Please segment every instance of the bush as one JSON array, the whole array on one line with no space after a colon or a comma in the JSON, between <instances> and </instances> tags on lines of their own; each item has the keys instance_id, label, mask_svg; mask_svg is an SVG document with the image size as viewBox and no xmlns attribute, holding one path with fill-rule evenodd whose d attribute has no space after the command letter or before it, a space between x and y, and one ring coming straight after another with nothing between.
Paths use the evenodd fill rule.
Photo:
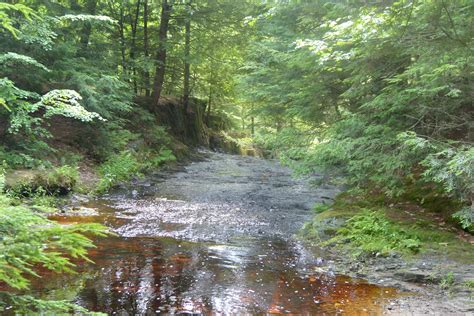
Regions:
<instances>
[{"instance_id":1,"label":"bush","mask_svg":"<svg viewBox=\"0 0 474 316\"><path fill-rule=\"evenodd\" d=\"M149 147L155 150L159 150L161 148L165 146L169 146L171 142L171 138L167 131L166 132L166 127L160 126L154 126L154 127L144 133L145 144Z\"/></svg>"},{"instance_id":2,"label":"bush","mask_svg":"<svg viewBox=\"0 0 474 316\"><path fill-rule=\"evenodd\" d=\"M350 243L351 247L358 249L357 256L364 253L373 255L375 254L386 255L393 251L415 253L419 251L421 247L421 239L414 233L396 224L389 221L383 214L367 209L363 209L362 213L356 215L349 219L343 227L338 230L338 235L324 243L326 244L341 243Z\"/></svg>"},{"instance_id":3,"label":"bush","mask_svg":"<svg viewBox=\"0 0 474 316\"><path fill-rule=\"evenodd\" d=\"M465 207L460 210L452 215L453 219L465 230L471 233L474 233L474 213L471 207Z\"/></svg>"},{"instance_id":4,"label":"bush","mask_svg":"<svg viewBox=\"0 0 474 316\"><path fill-rule=\"evenodd\" d=\"M142 165L144 170L152 170L160 167L164 164L168 162L176 161L176 157L170 149L164 148L158 152L151 150L143 150L139 155L140 157L140 161L142 161Z\"/></svg>"},{"instance_id":5,"label":"bush","mask_svg":"<svg viewBox=\"0 0 474 316\"><path fill-rule=\"evenodd\" d=\"M71 313L75 312L86 313L85 309L65 301L48 301L40 300L28 295L17 294L11 290L27 290L30 285L29 277L39 277L34 268L42 268L57 272L73 272L74 265L70 259L82 259L87 260L87 249L93 246L93 242L85 235L106 236L106 228L99 224L61 225L32 210L28 206L21 204L15 205L12 200L0 193L0 313L8 311L15 314L48 313L52 314L61 313ZM0 183L4 183L3 172L0 176Z\"/></svg>"},{"instance_id":6,"label":"bush","mask_svg":"<svg viewBox=\"0 0 474 316\"><path fill-rule=\"evenodd\" d=\"M141 166L134 153L130 151L123 151L117 155L113 156L99 167L99 173L101 177L96 189L96 193L103 193L107 191L114 186L123 181L129 180L134 176L140 175Z\"/></svg>"}]
</instances>

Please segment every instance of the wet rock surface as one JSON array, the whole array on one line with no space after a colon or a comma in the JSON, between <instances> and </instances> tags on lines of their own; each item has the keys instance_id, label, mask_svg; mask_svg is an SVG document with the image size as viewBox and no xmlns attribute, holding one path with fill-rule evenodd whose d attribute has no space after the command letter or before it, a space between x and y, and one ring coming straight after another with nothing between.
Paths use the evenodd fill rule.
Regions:
<instances>
[{"instance_id":1,"label":"wet rock surface","mask_svg":"<svg viewBox=\"0 0 474 316\"><path fill-rule=\"evenodd\" d=\"M147 236L162 236L199 241L208 241L223 242L239 236L263 236L287 239L297 232L312 215L311 208L315 203L327 201L328 197L334 197L339 191L338 187L310 188L305 179L293 179L290 169L280 166L277 162L250 157L213 153L205 161L191 163L182 170L165 176L161 173L154 174L146 181L136 181L132 188L122 188L124 193L112 195L105 202L118 210L119 216L131 218L129 223L117 229L118 234L126 237Z\"/></svg>"},{"instance_id":2,"label":"wet rock surface","mask_svg":"<svg viewBox=\"0 0 474 316\"><path fill-rule=\"evenodd\" d=\"M396 255L385 258L372 258L354 262L348 254L334 253L304 245L294 237L303 224L313 216L312 207L316 202L330 202L340 189L326 184L318 188L309 186L306 180L292 178L290 170L273 161L255 158L205 152L206 159L164 172L158 172L144 179L137 179L128 185L123 185L113 193L96 200L88 200L80 196L71 201L74 208L85 211L58 215L52 218L65 223L100 222L112 228L118 236L98 240L98 247L89 254L96 265L81 265L80 274L74 278L54 277L45 278L34 286L41 295L54 299L59 288L67 288L75 302L91 310L121 315L192 314L281 314L287 313L311 315L380 315L386 313L398 315L470 315L472 311L465 301L468 294L461 296L461 300L447 299L444 291L426 285L445 262L428 258L417 262L408 262ZM332 230L342 224L329 218L322 228ZM446 264L446 273L456 267Z\"/></svg>"},{"instance_id":3,"label":"wet rock surface","mask_svg":"<svg viewBox=\"0 0 474 316\"><path fill-rule=\"evenodd\" d=\"M51 217L62 223L100 222L112 228L118 235L96 240L97 247L88 254L95 264L81 264L77 276L49 275L33 285L39 296L53 298L70 297L78 304L94 311L100 311L112 315L155 315L160 314L227 315L280 314L331 315L346 312L358 315L380 315L389 300L399 295L399 291L393 288L370 284L363 280L334 273L334 263L324 251L309 249L294 237L305 221L312 217L311 208L315 202L331 199L338 191L337 187L310 188L305 180L292 179L290 170L271 161L254 158L213 153L206 153L207 158L169 172L161 172L119 188L116 192L96 200L86 201L80 206L97 211L84 214L75 211ZM73 201L76 208L79 201Z\"/></svg>"}]
</instances>

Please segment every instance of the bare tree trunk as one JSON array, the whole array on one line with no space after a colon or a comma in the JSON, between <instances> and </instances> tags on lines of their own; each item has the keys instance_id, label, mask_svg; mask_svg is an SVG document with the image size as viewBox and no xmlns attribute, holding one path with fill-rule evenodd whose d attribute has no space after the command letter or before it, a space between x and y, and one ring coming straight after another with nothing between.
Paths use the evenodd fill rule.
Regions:
<instances>
[{"instance_id":1,"label":"bare tree trunk","mask_svg":"<svg viewBox=\"0 0 474 316\"><path fill-rule=\"evenodd\" d=\"M190 13L191 7L191 0L187 1L187 16L185 22L185 42L184 55L185 53L184 60L184 77L183 98L183 102L185 113L187 113L188 107L189 105L190 87L190 35L191 23L190 19L191 11Z\"/></svg>"},{"instance_id":2,"label":"bare tree trunk","mask_svg":"<svg viewBox=\"0 0 474 316\"><path fill-rule=\"evenodd\" d=\"M163 0L162 5L161 18L160 22L159 37L159 45L156 58L156 69L153 86L153 94L152 94L154 105L158 105L162 90L164 81L166 66L166 62L167 50L166 46L167 42L167 36L172 6L167 0Z\"/></svg>"},{"instance_id":3,"label":"bare tree trunk","mask_svg":"<svg viewBox=\"0 0 474 316\"><path fill-rule=\"evenodd\" d=\"M130 59L132 66L131 66L133 81L134 91L136 95L138 92L136 73L136 68L134 64L135 58L136 42L136 38L137 28L140 10L140 5L141 1L137 0L135 15L134 17L130 16L131 20L130 22L132 34L131 35Z\"/></svg>"},{"instance_id":4,"label":"bare tree trunk","mask_svg":"<svg viewBox=\"0 0 474 316\"><path fill-rule=\"evenodd\" d=\"M118 22L119 29L120 45L122 64L123 75L125 75L127 71L126 58L126 47L124 31L124 11L123 6L120 6L120 10L119 14L120 16Z\"/></svg>"},{"instance_id":5,"label":"bare tree trunk","mask_svg":"<svg viewBox=\"0 0 474 316\"><path fill-rule=\"evenodd\" d=\"M81 33L81 37L80 41L81 45L81 49L83 52L83 54L86 53L88 47L89 41L90 36L92 31L92 26L90 22L86 21L84 25L83 29ZM97 4L97 0L89 0L86 2L85 9L86 13L94 15L96 11Z\"/></svg>"},{"instance_id":6,"label":"bare tree trunk","mask_svg":"<svg viewBox=\"0 0 474 316\"><path fill-rule=\"evenodd\" d=\"M206 122L207 126L210 127L210 117L211 113L212 97L212 82L210 82L209 90L208 103L207 109Z\"/></svg>"},{"instance_id":7,"label":"bare tree trunk","mask_svg":"<svg viewBox=\"0 0 474 316\"><path fill-rule=\"evenodd\" d=\"M144 55L146 60L149 56L148 45L148 0L144 0L143 24L144 30L144 39L143 37L144 45ZM148 98L150 95L150 74L147 68L144 73L145 94Z\"/></svg>"}]
</instances>

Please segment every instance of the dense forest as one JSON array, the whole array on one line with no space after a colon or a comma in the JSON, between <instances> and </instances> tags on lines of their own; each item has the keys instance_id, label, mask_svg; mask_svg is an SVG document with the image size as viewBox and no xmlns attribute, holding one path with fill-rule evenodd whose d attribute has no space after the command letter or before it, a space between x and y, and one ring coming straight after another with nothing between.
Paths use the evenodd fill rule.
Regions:
<instances>
[{"instance_id":1,"label":"dense forest","mask_svg":"<svg viewBox=\"0 0 474 316\"><path fill-rule=\"evenodd\" d=\"M471 235L474 231L474 0L329 1L255 0L5 0L0 8L0 312L87 313L86 309L67 300L50 300L37 297L29 291L31 281L45 270L68 273L87 260L88 249L94 246L94 240L116 234L98 222L66 226L48 218L73 193L99 197L127 182L166 167L193 160L198 146L232 153L274 158L292 169L297 177L310 178L319 173L325 176L312 181L313 188L328 182L345 189L332 205L316 204L314 219L303 227L304 238L315 241L320 212L343 212L358 210L336 236L323 242L327 246L352 244L365 254L418 253L433 236L421 235L392 222L385 208L435 213L464 236L463 252L472 253Z\"/></svg>"}]
</instances>

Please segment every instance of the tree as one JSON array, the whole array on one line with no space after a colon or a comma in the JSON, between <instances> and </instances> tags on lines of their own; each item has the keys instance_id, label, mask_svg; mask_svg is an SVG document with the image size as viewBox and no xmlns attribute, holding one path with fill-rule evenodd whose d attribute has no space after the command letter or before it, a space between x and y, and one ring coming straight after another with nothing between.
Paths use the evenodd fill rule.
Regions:
<instances>
[{"instance_id":1,"label":"tree","mask_svg":"<svg viewBox=\"0 0 474 316\"><path fill-rule=\"evenodd\" d=\"M183 105L186 113L189 105L190 85L190 49L191 45L190 41L191 35L191 0L189 0L186 4L187 17L185 19L185 37L184 60L184 74L183 97Z\"/></svg>"},{"instance_id":2,"label":"tree","mask_svg":"<svg viewBox=\"0 0 474 316\"><path fill-rule=\"evenodd\" d=\"M172 8L173 8L172 3L168 2L168 0L163 0L162 3L160 24L159 33L159 40L158 47L156 55L156 68L153 87L153 94L152 94L154 105L157 106L159 102L163 87L165 76L166 67L167 47L167 41L168 31Z\"/></svg>"}]
</instances>

